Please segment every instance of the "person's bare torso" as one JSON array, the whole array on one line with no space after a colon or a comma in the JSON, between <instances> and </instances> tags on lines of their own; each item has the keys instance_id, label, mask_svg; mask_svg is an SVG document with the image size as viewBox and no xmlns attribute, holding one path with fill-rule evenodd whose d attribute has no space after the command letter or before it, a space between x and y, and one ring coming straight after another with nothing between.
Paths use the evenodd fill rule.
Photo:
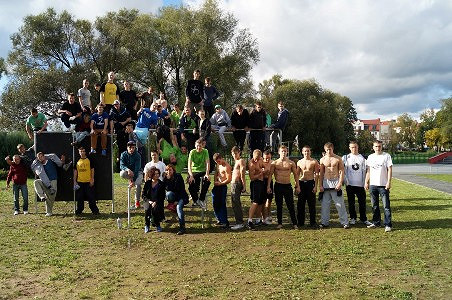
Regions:
<instances>
[{"instance_id":1,"label":"person's bare torso","mask_svg":"<svg viewBox=\"0 0 452 300\"><path fill-rule=\"evenodd\" d=\"M235 160L235 162L232 173L232 183L241 181L241 166L245 165L244 164L244 160L242 159L238 159L240 160Z\"/></svg>"},{"instance_id":2,"label":"person's bare torso","mask_svg":"<svg viewBox=\"0 0 452 300\"><path fill-rule=\"evenodd\" d=\"M229 166L225 164L224 166L219 164L218 165L218 171L217 175L218 179L217 181L223 182L227 180L228 176L228 168L229 170L231 169L227 167Z\"/></svg>"},{"instance_id":3,"label":"person's bare torso","mask_svg":"<svg viewBox=\"0 0 452 300\"><path fill-rule=\"evenodd\" d=\"M341 161L341 160L338 156L334 155L335 156L326 156L321 159L321 164L323 164L325 169L324 174L324 179L338 179L339 177L339 168Z\"/></svg>"},{"instance_id":4,"label":"person's bare torso","mask_svg":"<svg viewBox=\"0 0 452 300\"><path fill-rule=\"evenodd\" d=\"M272 163L274 167L274 172L275 182L282 184L290 184L290 176L292 169L295 165L294 162L288 159L278 159L273 162Z\"/></svg>"},{"instance_id":5,"label":"person's bare torso","mask_svg":"<svg viewBox=\"0 0 452 300\"><path fill-rule=\"evenodd\" d=\"M249 162L249 168L250 180L263 180L263 170L264 168L262 159L260 159L256 161L253 160L255 159L251 159Z\"/></svg>"},{"instance_id":6,"label":"person's bare torso","mask_svg":"<svg viewBox=\"0 0 452 300\"><path fill-rule=\"evenodd\" d=\"M264 170L263 176L264 178L268 178L270 173L271 165L272 161L270 159L267 163L264 159L263 161L263 164Z\"/></svg>"},{"instance_id":7,"label":"person's bare torso","mask_svg":"<svg viewBox=\"0 0 452 300\"><path fill-rule=\"evenodd\" d=\"M300 171L299 172L300 175L299 180L305 181L314 179L316 169L317 161L314 159L309 159L302 158L304 159L299 160L297 164L298 167Z\"/></svg>"}]
</instances>

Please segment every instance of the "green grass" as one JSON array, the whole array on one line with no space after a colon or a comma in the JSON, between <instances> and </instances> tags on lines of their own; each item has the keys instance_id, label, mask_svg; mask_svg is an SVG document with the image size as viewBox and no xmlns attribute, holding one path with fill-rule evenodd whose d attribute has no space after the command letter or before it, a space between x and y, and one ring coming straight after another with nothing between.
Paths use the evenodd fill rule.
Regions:
<instances>
[{"instance_id":1,"label":"green grass","mask_svg":"<svg viewBox=\"0 0 452 300\"><path fill-rule=\"evenodd\" d=\"M419 176L435 180L443 181L448 182L452 182L452 174L420 174L417 176Z\"/></svg>"},{"instance_id":2,"label":"green grass","mask_svg":"<svg viewBox=\"0 0 452 300\"><path fill-rule=\"evenodd\" d=\"M140 299L144 298L169 299L304 299L309 298L346 299L447 299L452 293L451 257L452 247L452 196L395 180L391 196L394 231L386 235L382 228L372 230L358 224L349 230L342 229L339 225L334 207L332 211L332 228L324 230L291 230L284 211L284 230L277 230L274 225L254 231L227 232L209 225L201 229L199 209L186 208L188 235L176 236L177 223L166 224L162 233L143 234L143 211L133 213L131 229L117 230L116 220L119 215L126 223L126 187L116 186L116 213L111 215L111 201L99 202L101 215L97 218L87 214L77 218L72 215L73 203L57 202L54 211L56 215L49 218L44 217L44 204L39 202L39 214L33 213L34 204L29 215L12 216L12 191L0 191L0 299ZM249 198L243 196L244 211L248 208ZM213 222L211 207L209 203L209 215ZM227 213L232 222L232 210Z\"/></svg>"}]
</instances>

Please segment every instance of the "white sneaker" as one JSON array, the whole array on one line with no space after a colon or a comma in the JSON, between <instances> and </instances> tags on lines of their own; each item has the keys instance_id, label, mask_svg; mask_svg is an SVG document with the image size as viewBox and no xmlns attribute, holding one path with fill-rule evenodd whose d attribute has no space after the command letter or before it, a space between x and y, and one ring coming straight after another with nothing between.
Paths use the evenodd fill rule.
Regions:
<instances>
[{"instance_id":1,"label":"white sneaker","mask_svg":"<svg viewBox=\"0 0 452 300\"><path fill-rule=\"evenodd\" d=\"M14 210L14 215L18 215L19 213L20 212L16 210L15 212Z\"/></svg>"},{"instance_id":2,"label":"white sneaker","mask_svg":"<svg viewBox=\"0 0 452 300\"><path fill-rule=\"evenodd\" d=\"M46 213L45 216L48 217L52 216L52 213Z\"/></svg>"},{"instance_id":3,"label":"white sneaker","mask_svg":"<svg viewBox=\"0 0 452 300\"><path fill-rule=\"evenodd\" d=\"M266 225L271 225L272 223L272 222L271 218L269 218L267 217L264 222Z\"/></svg>"},{"instance_id":4,"label":"white sneaker","mask_svg":"<svg viewBox=\"0 0 452 300\"><path fill-rule=\"evenodd\" d=\"M356 220L354 219L350 219L349 224L351 225L355 225L356 224Z\"/></svg>"},{"instance_id":5,"label":"white sneaker","mask_svg":"<svg viewBox=\"0 0 452 300\"><path fill-rule=\"evenodd\" d=\"M205 201L198 200L196 203L204 210L206 210L206 205Z\"/></svg>"},{"instance_id":6,"label":"white sneaker","mask_svg":"<svg viewBox=\"0 0 452 300\"><path fill-rule=\"evenodd\" d=\"M344 229L348 229L351 227L347 224L344 224L343 227Z\"/></svg>"},{"instance_id":7,"label":"white sneaker","mask_svg":"<svg viewBox=\"0 0 452 300\"><path fill-rule=\"evenodd\" d=\"M392 227L386 226L385 227L385 232L389 232L392 231Z\"/></svg>"},{"instance_id":8,"label":"white sneaker","mask_svg":"<svg viewBox=\"0 0 452 300\"><path fill-rule=\"evenodd\" d=\"M244 224L237 224L233 226L230 228L233 230L239 230L244 228Z\"/></svg>"},{"instance_id":9,"label":"white sneaker","mask_svg":"<svg viewBox=\"0 0 452 300\"><path fill-rule=\"evenodd\" d=\"M23 214L26 215L28 214L28 211L24 211Z\"/></svg>"},{"instance_id":10,"label":"white sneaker","mask_svg":"<svg viewBox=\"0 0 452 300\"><path fill-rule=\"evenodd\" d=\"M371 224L366 227L368 228L376 228L377 226L373 223L369 223Z\"/></svg>"},{"instance_id":11,"label":"white sneaker","mask_svg":"<svg viewBox=\"0 0 452 300\"><path fill-rule=\"evenodd\" d=\"M362 223L367 226L368 226L372 224L372 223L367 220Z\"/></svg>"}]
</instances>

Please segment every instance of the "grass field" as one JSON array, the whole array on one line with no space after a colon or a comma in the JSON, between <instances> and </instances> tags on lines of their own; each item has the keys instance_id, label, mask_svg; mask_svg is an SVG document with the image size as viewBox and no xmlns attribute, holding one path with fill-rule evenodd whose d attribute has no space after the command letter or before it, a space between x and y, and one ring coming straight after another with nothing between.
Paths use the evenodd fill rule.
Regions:
<instances>
[{"instance_id":1,"label":"grass field","mask_svg":"<svg viewBox=\"0 0 452 300\"><path fill-rule=\"evenodd\" d=\"M188 235L176 236L177 223L167 224L162 233L143 234L143 211L133 214L131 229L117 229L116 220L119 215L126 224L126 213L110 214L111 202L99 202L101 215L93 218L89 213L78 218L72 215L73 203L57 202L53 211L57 214L49 218L44 217L44 204L39 202L39 214L34 214L13 216L11 191L0 191L0 299L218 299L366 299L449 299L452 294L452 196L395 180L391 196L394 231L385 234L383 229L368 229L359 224L346 231L339 226L336 213L332 214L332 228L319 230L306 229L296 230L290 229L285 211L285 229L277 230L275 224L255 231L228 232L209 226L203 230L200 225L199 210L186 208ZM118 213L126 210L126 189L122 186L116 188ZM247 212L249 198L243 198L242 202ZM210 203L208 215L212 215ZM232 222L232 210L228 215Z\"/></svg>"},{"instance_id":2,"label":"grass field","mask_svg":"<svg viewBox=\"0 0 452 300\"><path fill-rule=\"evenodd\" d=\"M436 180L447 182L451 182L452 184L452 174L421 174L417 176L419 176L431 179Z\"/></svg>"}]
</instances>

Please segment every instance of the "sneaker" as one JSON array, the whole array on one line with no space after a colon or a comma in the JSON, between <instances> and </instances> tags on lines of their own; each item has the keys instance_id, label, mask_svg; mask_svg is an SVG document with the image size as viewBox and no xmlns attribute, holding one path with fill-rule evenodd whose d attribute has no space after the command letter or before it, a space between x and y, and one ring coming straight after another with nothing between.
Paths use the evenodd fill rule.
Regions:
<instances>
[{"instance_id":1,"label":"sneaker","mask_svg":"<svg viewBox=\"0 0 452 300\"><path fill-rule=\"evenodd\" d=\"M269 225L273 224L272 223L272 222L271 218L266 218L264 222L264 224Z\"/></svg>"},{"instance_id":2,"label":"sneaker","mask_svg":"<svg viewBox=\"0 0 452 300\"><path fill-rule=\"evenodd\" d=\"M96 150L94 149L90 149L92 150L88 153L91 154L95 154L96 152Z\"/></svg>"},{"instance_id":3,"label":"sneaker","mask_svg":"<svg viewBox=\"0 0 452 300\"><path fill-rule=\"evenodd\" d=\"M372 223L367 220L362 223L367 226L368 226L372 224Z\"/></svg>"},{"instance_id":4,"label":"sneaker","mask_svg":"<svg viewBox=\"0 0 452 300\"><path fill-rule=\"evenodd\" d=\"M255 229L255 225L252 221L248 221L248 229L250 230L254 230Z\"/></svg>"},{"instance_id":5,"label":"sneaker","mask_svg":"<svg viewBox=\"0 0 452 300\"><path fill-rule=\"evenodd\" d=\"M48 217L52 216L52 213L46 213L45 216Z\"/></svg>"},{"instance_id":6,"label":"sneaker","mask_svg":"<svg viewBox=\"0 0 452 300\"><path fill-rule=\"evenodd\" d=\"M197 202L196 202L198 206L202 208L204 210L206 209L206 205L205 201L198 200Z\"/></svg>"},{"instance_id":7,"label":"sneaker","mask_svg":"<svg viewBox=\"0 0 452 300\"><path fill-rule=\"evenodd\" d=\"M144 233L148 233L150 230L148 226L145 226L144 229Z\"/></svg>"},{"instance_id":8,"label":"sneaker","mask_svg":"<svg viewBox=\"0 0 452 300\"><path fill-rule=\"evenodd\" d=\"M20 213L17 209L15 212L14 210L14 215L18 215Z\"/></svg>"},{"instance_id":9,"label":"sneaker","mask_svg":"<svg viewBox=\"0 0 452 300\"><path fill-rule=\"evenodd\" d=\"M186 233L186 230L183 228L181 228L177 233L177 235L182 235Z\"/></svg>"},{"instance_id":10,"label":"sneaker","mask_svg":"<svg viewBox=\"0 0 452 300\"><path fill-rule=\"evenodd\" d=\"M347 224L344 224L343 227L344 229L348 229L351 227Z\"/></svg>"},{"instance_id":11,"label":"sneaker","mask_svg":"<svg viewBox=\"0 0 452 300\"><path fill-rule=\"evenodd\" d=\"M50 195L54 195L56 192L56 190L51 187L49 189L49 193ZM42 199L44 199L43 197Z\"/></svg>"},{"instance_id":12,"label":"sneaker","mask_svg":"<svg viewBox=\"0 0 452 300\"><path fill-rule=\"evenodd\" d=\"M377 226L373 223L369 223L371 224L366 227L368 228L376 228Z\"/></svg>"},{"instance_id":13,"label":"sneaker","mask_svg":"<svg viewBox=\"0 0 452 300\"><path fill-rule=\"evenodd\" d=\"M242 224L237 224L233 226L230 228L233 230L239 230L244 228L244 225Z\"/></svg>"},{"instance_id":14,"label":"sneaker","mask_svg":"<svg viewBox=\"0 0 452 300\"><path fill-rule=\"evenodd\" d=\"M350 219L349 224L351 225L355 225L356 224L356 220L354 219Z\"/></svg>"},{"instance_id":15,"label":"sneaker","mask_svg":"<svg viewBox=\"0 0 452 300\"><path fill-rule=\"evenodd\" d=\"M106 149L103 149L101 153L102 156L107 156L107 152Z\"/></svg>"},{"instance_id":16,"label":"sneaker","mask_svg":"<svg viewBox=\"0 0 452 300\"><path fill-rule=\"evenodd\" d=\"M320 229L324 228L328 228L328 225L323 224L319 224L319 228L322 228Z\"/></svg>"},{"instance_id":17,"label":"sneaker","mask_svg":"<svg viewBox=\"0 0 452 300\"><path fill-rule=\"evenodd\" d=\"M392 227L386 226L385 227L385 232L389 232L392 231Z\"/></svg>"},{"instance_id":18,"label":"sneaker","mask_svg":"<svg viewBox=\"0 0 452 300\"><path fill-rule=\"evenodd\" d=\"M23 214L26 215L30 212L27 211L24 211Z\"/></svg>"},{"instance_id":19,"label":"sneaker","mask_svg":"<svg viewBox=\"0 0 452 300\"><path fill-rule=\"evenodd\" d=\"M282 224L278 224L277 227L277 229L282 229L283 227L283 225Z\"/></svg>"},{"instance_id":20,"label":"sneaker","mask_svg":"<svg viewBox=\"0 0 452 300\"><path fill-rule=\"evenodd\" d=\"M162 232L162 228L159 226L156 227L156 232Z\"/></svg>"},{"instance_id":21,"label":"sneaker","mask_svg":"<svg viewBox=\"0 0 452 300\"><path fill-rule=\"evenodd\" d=\"M296 229L294 230L298 229L298 226L297 225L293 225L293 229Z\"/></svg>"},{"instance_id":22,"label":"sneaker","mask_svg":"<svg viewBox=\"0 0 452 300\"><path fill-rule=\"evenodd\" d=\"M135 203L135 208L140 208L140 201L136 200Z\"/></svg>"}]
</instances>

